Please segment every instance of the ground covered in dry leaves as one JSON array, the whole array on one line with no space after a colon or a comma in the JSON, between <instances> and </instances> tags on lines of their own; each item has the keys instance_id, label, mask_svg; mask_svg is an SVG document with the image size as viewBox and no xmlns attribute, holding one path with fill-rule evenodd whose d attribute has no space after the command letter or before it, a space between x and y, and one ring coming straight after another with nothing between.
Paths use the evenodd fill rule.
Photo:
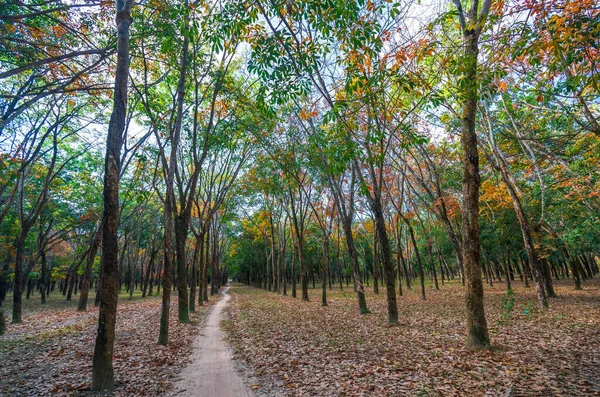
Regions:
<instances>
[{"instance_id":1,"label":"ground covered in dry leaves","mask_svg":"<svg viewBox=\"0 0 600 397\"><path fill-rule=\"evenodd\" d=\"M16 325L8 324L7 334L0 336L0 395L21 396L36 396L85 395L90 394L92 361L98 314L98 309L94 307L94 295L90 297L87 313L76 313L77 297L71 302L66 302L61 294L53 294L46 305L39 304L39 295L24 302L23 323ZM178 324L177 318L176 292L171 301L169 346L157 345L158 338L161 297L144 298L136 297L130 302L125 295L119 296L114 363L117 386L114 396L155 396L169 389L182 367L187 363L193 338L200 332L202 323L217 297L191 315L191 324ZM4 311L10 315L11 306L7 306Z\"/></svg>"},{"instance_id":2,"label":"ground covered in dry leaves","mask_svg":"<svg viewBox=\"0 0 600 397\"><path fill-rule=\"evenodd\" d=\"M350 287L328 291L328 307L320 307L320 289L309 290L311 303L254 288L238 285L230 290L233 297L226 329L236 357L253 369L260 378L259 391L266 395L323 396L475 396L480 395L567 396L600 395L600 278L585 283L583 291L574 291L570 280L559 280L555 286L558 297L550 301L551 308L544 313L535 308L535 290L516 283L513 310L506 299L504 285L498 284L485 290L486 312L493 348L489 350L472 352L465 348L464 291L458 283L444 286L438 291L428 287L426 301L422 301L415 288L399 298L400 326L388 327L384 292L376 296L369 290L367 300L371 314L357 315L355 295Z\"/></svg>"}]
</instances>

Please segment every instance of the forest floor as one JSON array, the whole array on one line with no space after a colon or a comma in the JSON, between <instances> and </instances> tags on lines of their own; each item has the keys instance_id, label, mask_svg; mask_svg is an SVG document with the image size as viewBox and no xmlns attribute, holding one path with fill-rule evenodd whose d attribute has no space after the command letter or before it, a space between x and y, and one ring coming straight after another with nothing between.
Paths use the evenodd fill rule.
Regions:
<instances>
[{"instance_id":1,"label":"forest floor","mask_svg":"<svg viewBox=\"0 0 600 397\"><path fill-rule=\"evenodd\" d=\"M398 299L401 326L391 327L387 324L385 289L380 286L380 295L374 295L370 287L366 298L371 314L359 315L352 287L344 286L344 291L339 291L339 285L328 291L328 307L321 307L320 288L309 290L310 302L237 284L231 290L230 320L223 323L236 358L241 360L259 376L258 392L265 395L320 396L565 396L600 395L600 278L584 283L584 291L574 291L571 280L562 280L554 283L558 298L550 299L550 309L544 312L537 309L535 303L535 287L525 289L521 282L514 282L514 305L511 311L503 283L485 287L485 306L492 345L492 349L472 352L465 349L464 289L455 281L437 291L428 286L426 301L420 300L418 284Z\"/></svg>"},{"instance_id":2,"label":"forest floor","mask_svg":"<svg viewBox=\"0 0 600 397\"><path fill-rule=\"evenodd\" d=\"M90 294L87 313L76 313L78 296L74 296L72 302L67 302L63 296L55 292L49 298L47 304L41 305L37 294L23 302L23 323L16 325L10 324L12 296L7 297L4 309L7 316L7 333L0 337L0 396L36 396L85 395L90 394L92 357L97 325L98 309L94 307L94 293ZM133 299L128 301L129 295L123 292L119 297L114 362L116 382L115 396L155 396L169 390L190 358L192 341L199 333L211 309L220 298L215 297L191 315L191 323L179 324L177 320L177 292L172 294L170 317L169 342L168 346L157 345L158 338L161 298L157 296L142 299L138 290Z\"/></svg>"}]
</instances>

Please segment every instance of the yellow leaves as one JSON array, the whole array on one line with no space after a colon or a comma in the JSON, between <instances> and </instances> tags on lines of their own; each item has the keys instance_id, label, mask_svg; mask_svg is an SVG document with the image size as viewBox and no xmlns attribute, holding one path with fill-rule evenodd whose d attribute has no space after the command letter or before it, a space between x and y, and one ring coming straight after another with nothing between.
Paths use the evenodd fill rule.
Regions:
<instances>
[{"instance_id":1,"label":"yellow leaves","mask_svg":"<svg viewBox=\"0 0 600 397\"><path fill-rule=\"evenodd\" d=\"M501 92L506 92L508 91L508 87L506 82L505 81L501 81L497 83L498 91Z\"/></svg>"}]
</instances>

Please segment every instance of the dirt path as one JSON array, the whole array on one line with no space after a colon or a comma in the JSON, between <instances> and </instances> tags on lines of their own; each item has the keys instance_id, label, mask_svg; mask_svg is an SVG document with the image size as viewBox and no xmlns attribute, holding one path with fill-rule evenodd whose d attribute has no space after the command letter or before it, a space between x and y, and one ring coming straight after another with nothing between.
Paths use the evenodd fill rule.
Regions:
<instances>
[{"instance_id":1,"label":"dirt path","mask_svg":"<svg viewBox=\"0 0 600 397\"><path fill-rule=\"evenodd\" d=\"M223 333L220 327L222 309L227 305L230 298L228 286L222 293L223 297L215 306L209 316L203 333L198 335L193 345L193 352L191 356L191 362L180 374L181 379L175 383L173 395L182 396L227 397L249 397L253 395L248 389L235 369L233 364L231 352L223 340Z\"/></svg>"}]
</instances>

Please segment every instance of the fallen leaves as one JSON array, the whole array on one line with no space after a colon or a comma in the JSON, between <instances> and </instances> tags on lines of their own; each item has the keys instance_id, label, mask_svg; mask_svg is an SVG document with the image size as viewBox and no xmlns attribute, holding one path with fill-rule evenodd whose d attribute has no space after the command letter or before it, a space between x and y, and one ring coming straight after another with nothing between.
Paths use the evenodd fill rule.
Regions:
<instances>
[{"instance_id":1,"label":"fallen leaves","mask_svg":"<svg viewBox=\"0 0 600 397\"><path fill-rule=\"evenodd\" d=\"M446 285L439 291L429 290L427 302L421 301L416 291L399 298L400 327L387 327L385 294L367 296L371 315L357 315L354 293L329 290L328 308L321 308L318 300L306 302L248 287L232 287L231 326L226 329L236 357L248 364L261 379L262 391L268 395L327 396L368 395L373 396L426 395L460 396L469 395L565 395L575 396L593 393L600 394L600 280L596 279L589 282L584 291L574 291L569 279L557 282L556 288L559 298L552 300L550 311L516 311L510 321L503 321L501 302L504 290L500 287L486 289L486 310L493 346L490 350L471 352L464 347L464 294L459 284ZM529 302L535 302L535 291L523 287L516 282L516 307L530 307ZM311 290L313 297L321 292Z\"/></svg>"},{"instance_id":2,"label":"fallen leaves","mask_svg":"<svg viewBox=\"0 0 600 397\"><path fill-rule=\"evenodd\" d=\"M76 301L71 308L44 307L26 314L24 324L10 326L8 333L0 338L0 395L34 395L39 396L54 395L77 395L89 392L91 383L91 372L94 342L96 334L97 308L87 313L75 313ZM152 396L162 394L169 389L183 366L187 363L193 339L201 330L201 323L210 310L213 302L199 308L196 314L192 314L192 323L180 325L177 320L177 310L170 310L169 346L157 345L161 302L159 297L142 300L127 301L121 300L118 307L114 365L116 384L115 396ZM170 306L176 308L176 296Z\"/></svg>"}]
</instances>

